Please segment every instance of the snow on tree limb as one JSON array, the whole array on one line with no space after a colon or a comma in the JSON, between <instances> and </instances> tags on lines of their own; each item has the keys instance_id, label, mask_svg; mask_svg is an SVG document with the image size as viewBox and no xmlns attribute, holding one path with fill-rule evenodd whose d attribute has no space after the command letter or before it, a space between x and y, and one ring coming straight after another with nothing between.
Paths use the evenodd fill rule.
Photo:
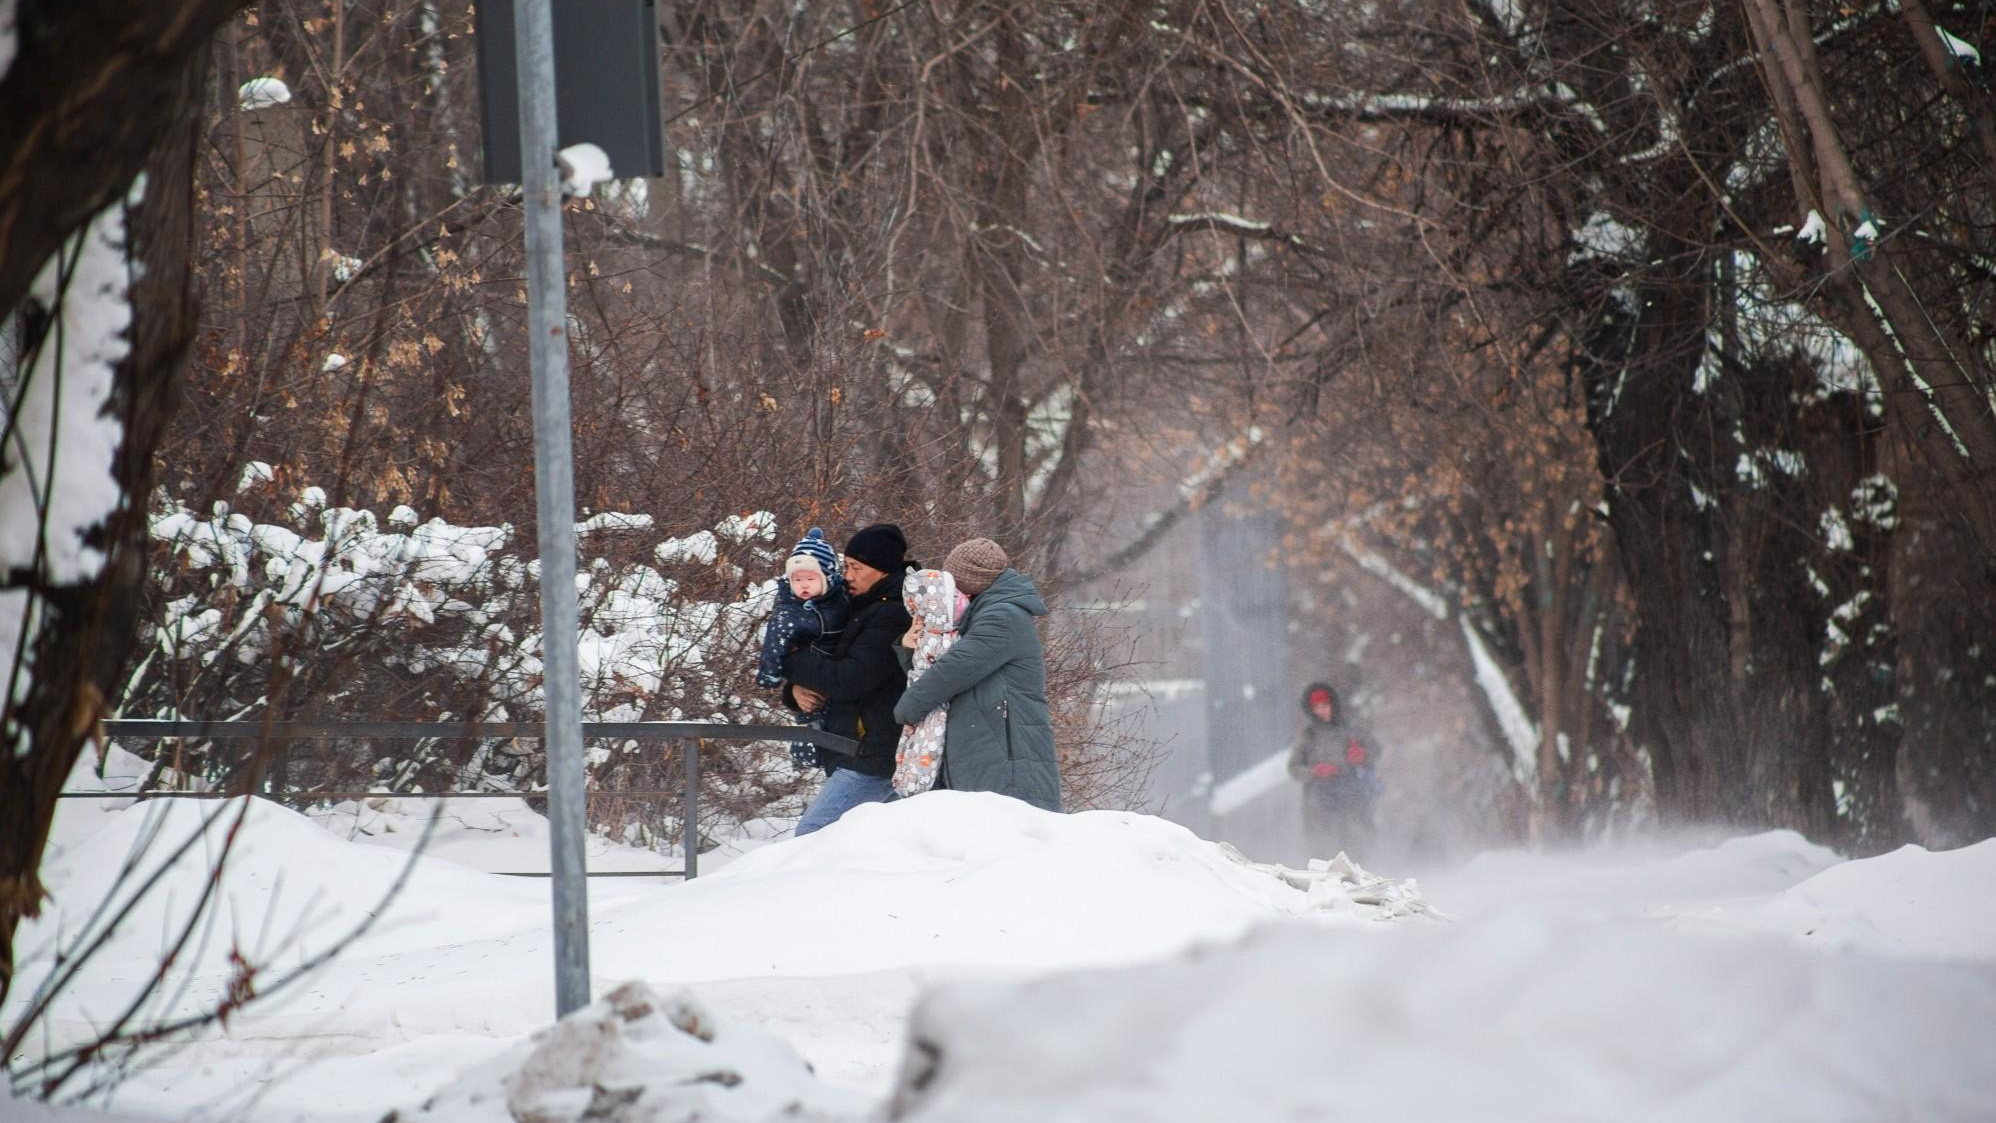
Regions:
<instances>
[{"instance_id":1,"label":"snow on tree limb","mask_svg":"<svg viewBox=\"0 0 1996 1123\"><path fill-rule=\"evenodd\" d=\"M105 416L117 366L129 352L131 270L126 253L126 209L144 189L141 181L130 198L105 209L44 266L31 285L28 300L38 322L23 328L38 335L0 376L5 393L4 443L0 443L0 573L56 586L72 585L95 577L104 564L105 554L86 539L117 507L123 495L113 470L123 431L118 418ZM30 589L15 587L0 597L0 683L8 683L14 698L24 697L31 680L24 658L38 634L38 600Z\"/></svg>"},{"instance_id":2,"label":"snow on tree limb","mask_svg":"<svg viewBox=\"0 0 1996 1123\"><path fill-rule=\"evenodd\" d=\"M1306 94L1302 102L1311 109L1361 121L1387 121L1399 119L1420 119L1449 124L1483 122L1553 105L1566 108L1585 119L1597 134L1607 135L1610 129L1597 110L1564 83L1548 82L1485 97L1442 97L1409 93L1375 92L1332 95Z\"/></svg>"},{"instance_id":3,"label":"snow on tree limb","mask_svg":"<svg viewBox=\"0 0 1996 1123\"><path fill-rule=\"evenodd\" d=\"M1265 432L1258 427L1250 427L1246 433L1222 445L1179 484L1180 501L1167 510L1153 515L1141 534L1096 565L1072 577L1077 584L1092 581L1124 568L1156 546L1177 523L1212 500L1240 468L1251 460L1255 452L1265 446Z\"/></svg>"},{"instance_id":4,"label":"snow on tree limb","mask_svg":"<svg viewBox=\"0 0 1996 1123\"><path fill-rule=\"evenodd\" d=\"M1458 618L1474 670L1474 676L1510 749L1511 770L1515 780L1533 801L1538 798L1536 757L1540 736L1506 675L1489 650L1466 612ZM1343 551L1360 567L1400 591L1434 619L1446 622L1452 612L1446 600L1399 570L1377 552L1360 549L1348 540L1341 543Z\"/></svg>"},{"instance_id":5,"label":"snow on tree limb","mask_svg":"<svg viewBox=\"0 0 1996 1123\"><path fill-rule=\"evenodd\" d=\"M17 52L16 11L16 0L0 0L0 80L4 78L10 67Z\"/></svg>"},{"instance_id":6,"label":"snow on tree limb","mask_svg":"<svg viewBox=\"0 0 1996 1123\"><path fill-rule=\"evenodd\" d=\"M84 543L84 536L114 510L121 494L110 468L123 430L116 418L103 416L116 365L130 350L126 334L132 320L125 234L125 202L106 209L41 271L30 290L30 300L51 314L45 334L8 389L5 447L0 449L0 570L38 569L53 582L66 584L95 575L103 563L103 553Z\"/></svg>"},{"instance_id":7,"label":"snow on tree limb","mask_svg":"<svg viewBox=\"0 0 1996 1123\"><path fill-rule=\"evenodd\" d=\"M1445 622L1449 617L1450 609L1446 599L1404 574L1376 552L1360 550L1347 540L1341 544L1344 551L1362 569L1378 577L1405 595L1434 619Z\"/></svg>"},{"instance_id":8,"label":"snow on tree limb","mask_svg":"<svg viewBox=\"0 0 1996 1123\"><path fill-rule=\"evenodd\" d=\"M1513 775L1521 787L1535 803L1539 797L1536 760L1539 735L1502 669L1488 650L1476 628L1465 613L1459 622L1474 666L1477 685L1483 692L1510 749Z\"/></svg>"},{"instance_id":9,"label":"snow on tree limb","mask_svg":"<svg viewBox=\"0 0 1996 1123\"><path fill-rule=\"evenodd\" d=\"M1314 248L1297 235L1278 231L1271 224L1234 215L1217 213L1196 213L1192 214L1171 214L1166 220L1174 234L1201 231L1213 232L1242 238L1280 243L1301 250L1314 252Z\"/></svg>"}]
</instances>

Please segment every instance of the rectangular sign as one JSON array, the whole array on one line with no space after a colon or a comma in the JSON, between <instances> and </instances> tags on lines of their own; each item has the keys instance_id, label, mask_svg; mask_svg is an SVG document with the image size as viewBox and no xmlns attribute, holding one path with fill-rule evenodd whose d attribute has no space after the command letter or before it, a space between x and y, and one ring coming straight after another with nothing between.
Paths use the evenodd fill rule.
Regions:
<instances>
[{"instance_id":1,"label":"rectangular sign","mask_svg":"<svg viewBox=\"0 0 1996 1123\"><path fill-rule=\"evenodd\" d=\"M656 0L557 0L553 5L558 148L586 142L596 144L608 155L616 178L659 176L665 172ZM476 34L483 139L482 182L520 183L521 179L514 0L478 0Z\"/></svg>"}]
</instances>

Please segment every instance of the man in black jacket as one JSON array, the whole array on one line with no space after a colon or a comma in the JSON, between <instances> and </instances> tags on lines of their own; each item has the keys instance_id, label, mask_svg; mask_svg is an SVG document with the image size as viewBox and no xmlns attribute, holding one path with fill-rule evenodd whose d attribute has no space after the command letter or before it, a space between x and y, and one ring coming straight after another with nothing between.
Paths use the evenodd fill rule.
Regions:
<instances>
[{"instance_id":1,"label":"man in black jacket","mask_svg":"<svg viewBox=\"0 0 1996 1123\"><path fill-rule=\"evenodd\" d=\"M860 744L856 756L818 750L818 763L829 771L825 784L798 821L798 837L822 828L859 803L892 800L891 778L902 727L892 713L906 686L906 678L893 649L912 622L902 600L902 580L908 562L904 535L894 524L872 524L856 532L845 546L845 575L852 596L848 621L831 654L802 649L789 655L784 664L787 679L783 699L786 705L803 713L823 713L826 731L855 739Z\"/></svg>"}]
</instances>

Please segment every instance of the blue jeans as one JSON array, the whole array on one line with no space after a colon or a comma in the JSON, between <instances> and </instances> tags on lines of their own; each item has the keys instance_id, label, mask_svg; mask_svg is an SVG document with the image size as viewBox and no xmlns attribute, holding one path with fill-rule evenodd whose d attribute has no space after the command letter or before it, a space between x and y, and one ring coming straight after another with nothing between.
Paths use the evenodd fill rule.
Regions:
<instances>
[{"instance_id":1,"label":"blue jeans","mask_svg":"<svg viewBox=\"0 0 1996 1123\"><path fill-rule=\"evenodd\" d=\"M800 837L828 826L854 807L866 802L886 802L896 798L890 777L872 776L842 768L832 772L800 818L794 833Z\"/></svg>"}]
</instances>

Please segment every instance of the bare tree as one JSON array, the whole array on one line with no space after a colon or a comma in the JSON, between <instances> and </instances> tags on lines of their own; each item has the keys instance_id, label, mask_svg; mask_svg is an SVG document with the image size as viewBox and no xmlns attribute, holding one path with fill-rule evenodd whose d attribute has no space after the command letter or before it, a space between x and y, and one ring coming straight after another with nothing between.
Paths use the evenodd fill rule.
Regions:
<instances>
[{"instance_id":1,"label":"bare tree","mask_svg":"<svg viewBox=\"0 0 1996 1123\"><path fill-rule=\"evenodd\" d=\"M0 306L13 340L6 372L8 441L0 454L0 479L29 482L8 494L8 524L40 526L32 557L4 574L8 685L0 731L10 751L0 754L0 997L4 997L13 975L13 934L22 917L35 915L44 893L37 873L56 796L120 676L145 579L145 496L150 492L152 455L173 402L195 328L186 270L193 234L191 187L195 112L209 35L239 4L226 0L136 9L118 3L26 1L13 8L15 54L0 76ZM48 528L71 526L81 512L61 510L78 465L56 466L58 427L51 417L23 415L22 404L82 379L81 339L71 340L71 312L104 301L129 302L129 326L104 399L92 404L120 429L114 457L93 470L107 473L120 500L84 528L84 545L95 563L66 569L51 564ZM122 244L134 281L110 293L72 290L68 271L92 236L88 225L109 209L126 214ZM29 296L37 276L54 280L52 300ZM141 203L126 203L142 170L147 178ZM30 509L12 509L18 495Z\"/></svg>"}]
</instances>

